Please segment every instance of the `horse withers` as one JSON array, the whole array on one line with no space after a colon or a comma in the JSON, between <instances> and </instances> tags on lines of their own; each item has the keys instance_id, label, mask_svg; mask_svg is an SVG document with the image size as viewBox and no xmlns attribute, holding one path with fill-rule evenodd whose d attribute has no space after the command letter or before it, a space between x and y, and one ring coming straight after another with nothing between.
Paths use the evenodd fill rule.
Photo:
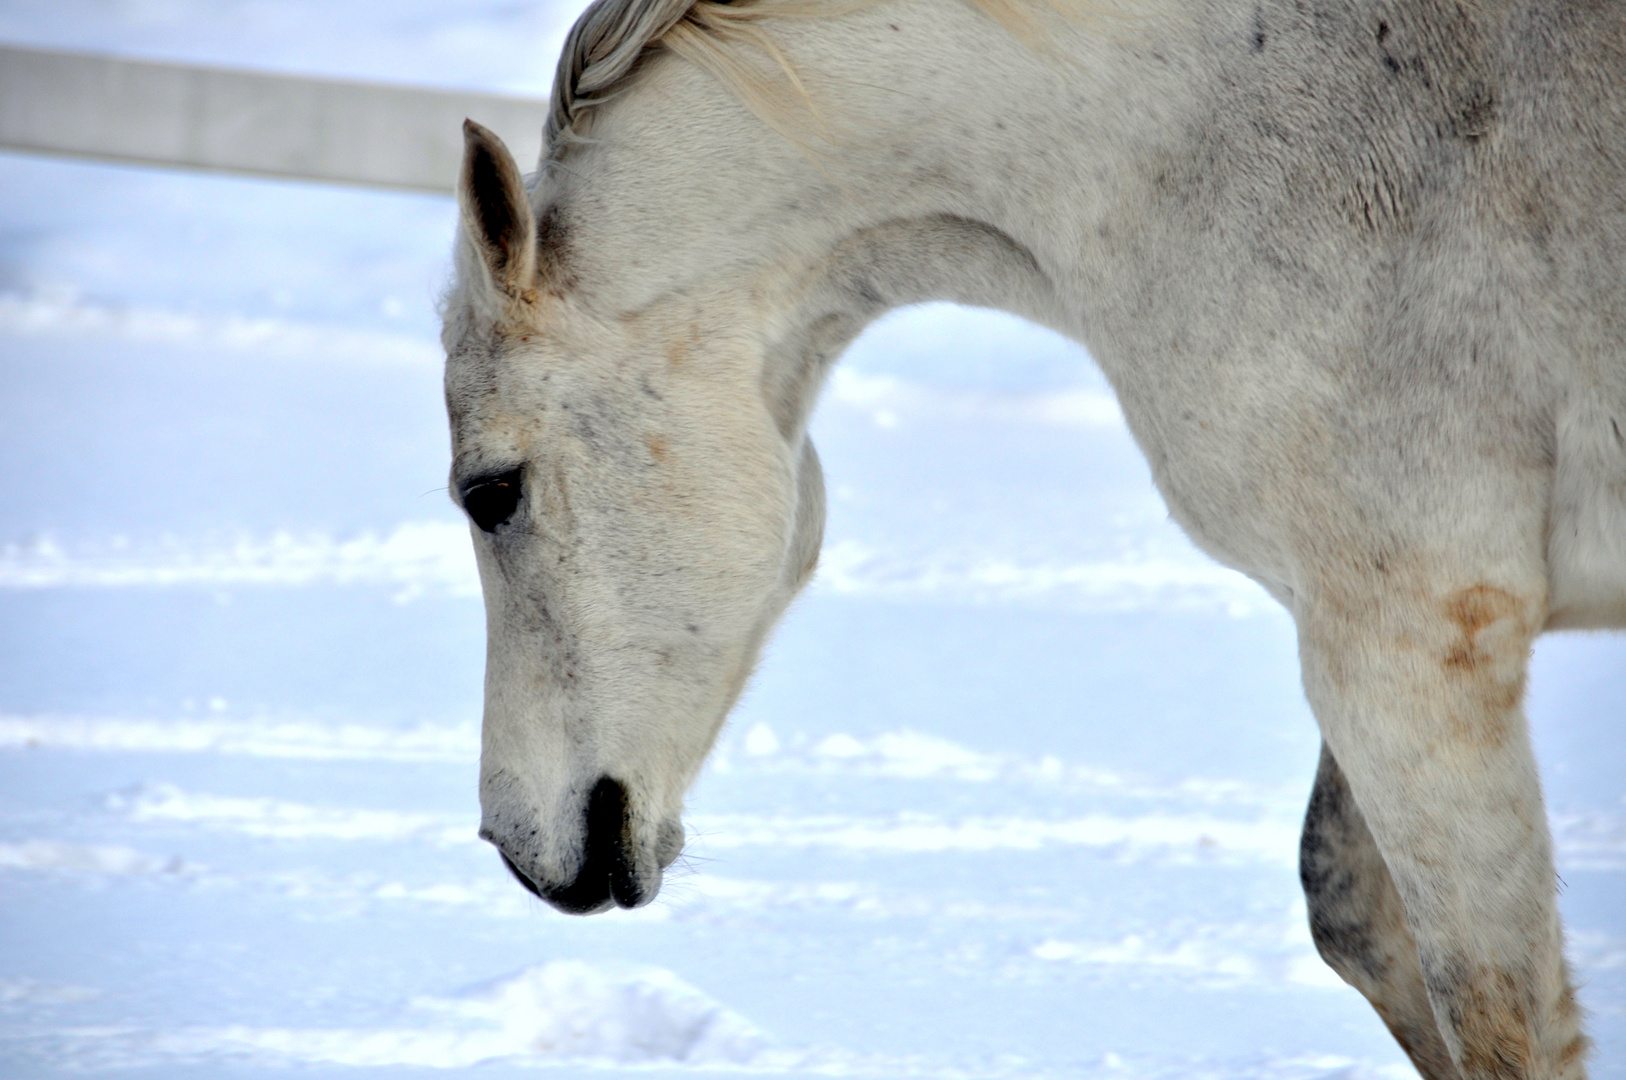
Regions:
<instances>
[{"instance_id":1,"label":"horse withers","mask_svg":"<svg viewBox=\"0 0 1626 1080\"><path fill-rule=\"evenodd\" d=\"M1300 855L1313 935L1325 960L1370 1000L1426 1078L1582 1077L1586 1045L1563 953L1551 844L1521 702L1531 642L1547 628L1626 626L1626 7L1541 0L829 0L599 0L573 29L560 62L540 170L529 182L490 131L467 125L456 280L444 311L454 497L469 514L488 612L488 658L481 776L482 830L521 882L566 912L647 904L682 845L681 803L776 619L815 570L824 516L822 477L806 424L829 366L870 320L900 304L944 299L1006 309L1085 342L1111 382L1174 518L1205 551L1258 580L1297 621L1304 683L1324 740Z\"/></svg>"}]
</instances>

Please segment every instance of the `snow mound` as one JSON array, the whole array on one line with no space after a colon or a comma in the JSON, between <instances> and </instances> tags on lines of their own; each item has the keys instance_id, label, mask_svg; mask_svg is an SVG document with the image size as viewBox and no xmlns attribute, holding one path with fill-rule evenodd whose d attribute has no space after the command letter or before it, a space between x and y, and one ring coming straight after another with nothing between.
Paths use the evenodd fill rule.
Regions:
<instances>
[{"instance_id":1,"label":"snow mound","mask_svg":"<svg viewBox=\"0 0 1626 1080\"><path fill-rule=\"evenodd\" d=\"M610 1060L619 1063L749 1064L768 1048L769 1038L747 1020L665 969L641 966L592 964L580 961L557 961L529 968L451 999L419 998L413 1003L420 1008L497 1027L511 1055Z\"/></svg>"},{"instance_id":2,"label":"snow mound","mask_svg":"<svg viewBox=\"0 0 1626 1080\"><path fill-rule=\"evenodd\" d=\"M1219 805L1284 813L1296 822L1302 815L1303 792L1295 785L1264 786L1235 780L1195 777L1173 783L1159 783L1080 763L1068 763L1051 754L1036 758L1004 753L987 753L931 734L905 729L863 738L839 732L814 740L801 731L784 740L767 724L759 721L742 736L725 741L712 761L715 771L749 770L768 773L799 773L907 780L926 779L979 783L995 781L1040 786L1064 786L1106 795L1200 806Z\"/></svg>"},{"instance_id":3,"label":"snow mound","mask_svg":"<svg viewBox=\"0 0 1626 1080\"><path fill-rule=\"evenodd\" d=\"M67 551L49 537L0 546L0 589L107 588L381 586L396 589L395 598L402 603L427 595L473 598L481 593L466 526L460 522L430 520L401 523L384 536L370 531L343 539L321 531L298 534L283 530L266 537L241 536L184 541L172 539L138 548L116 538L107 545Z\"/></svg>"},{"instance_id":4,"label":"snow mound","mask_svg":"<svg viewBox=\"0 0 1626 1080\"><path fill-rule=\"evenodd\" d=\"M148 784L125 789L104 798L105 807L133 822L187 824L283 840L332 840L374 842L416 841L441 846L477 843L476 823L454 816L383 809L314 806L277 799L217 795L187 791L171 784Z\"/></svg>"},{"instance_id":5,"label":"snow mound","mask_svg":"<svg viewBox=\"0 0 1626 1080\"><path fill-rule=\"evenodd\" d=\"M872 421L884 428L894 427L905 418L919 418L1049 424L1083 427L1122 428L1126 421L1114 396L1099 390L1077 388L1025 393L996 393L946 389L889 375L871 374L845 365L832 373L827 400L840 407L870 413Z\"/></svg>"},{"instance_id":6,"label":"snow mound","mask_svg":"<svg viewBox=\"0 0 1626 1080\"><path fill-rule=\"evenodd\" d=\"M1088 561L1068 559L1028 562L997 551L917 550L877 546L849 538L825 544L814 586L839 595L902 602L929 602L956 605L1054 609L1088 612L1144 611L1219 611L1237 618L1277 612L1278 606L1258 585L1236 572L1210 561L1188 545L1170 544L1167 550L1153 550Z\"/></svg>"},{"instance_id":7,"label":"snow mound","mask_svg":"<svg viewBox=\"0 0 1626 1080\"><path fill-rule=\"evenodd\" d=\"M0 1008L22 1004L42 1004L55 1005L76 1003L93 1000L100 996L100 991L91 988L69 984L48 983L24 977L20 978L0 978Z\"/></svg>"},{"instance_id":8,"label":"snow mound","mask_svg":"<svg viewBox=\"0 0 1626 1080\"><path fill-rule=\"evenodd\" d=\"M127 847L107 845L79 845L53 840L32 840L19 843L0 843L0 869L120 875L180 874L188 869L178 857L163 859Z\"/></svg>"},{"instance_id":9,"label":"snow mound","mask_svg":"<svg viewBox=\"0 0 1626 1080\"><path fill-rule=\"evenodd\" d=\"M479 737L477 725L423 725L407 728L298 721L256 720L231 717L180 720L0 715L0 749L40 748L111 753L207 753L276 759L341 760L467 764L478 760Z\"/></svg>"},{"instance_id":10,"label":"snow mound","mask_svg":"<svg viewBox=\"0 0 1626 1080\"><path fill-rule=\"evenodd\" d=\"M1558 863L1563 869L1612 871L1626 869L1626 817L1604 811L1592 811L1585 813L1556 813L1550 816Z\"/></svg>"},{"instance_id":11,"label":"snow mound","mask_svg":"<svg viewBox=\"0 0 1626 1080\"><path fill-rule=\"evenodd\" d=\"M801 1064L802 1056L769 1049L769 1038L749 1022L663 968L555 960L446 998L424 997L413 999L411 1024L373 1028L195 1027L154 1031L135 1029L86 1029L67 1035L76 1060L104 1069L249 1060L265 1064L335 1065L362 1068L464 1069L493 1062L547 1066L569 1062L597 1066L733 1069L760 1072Z\"/></svg>"},{"instance_id":12,"label":"snow mound","mask_svg":"<svg viewBox=\"0 0 1626 1080\"><path fill-rule=\"evenodd\" d=\"M892 854L1034 851L1049 847L1091 848L1121 863L1245 865L1257 863L1293 866L1297 860L1298 822L1290 820L1232 820L1210 815L1153 813L1135 815L1093 814L1055 820L1008 816L984 816L949 819L917 812L882 816L824 815L812 816L723 814L691 815L690 822L704 846L716 849L761 847L782 850L819 849Z\"/></svg>"}]
</instances>

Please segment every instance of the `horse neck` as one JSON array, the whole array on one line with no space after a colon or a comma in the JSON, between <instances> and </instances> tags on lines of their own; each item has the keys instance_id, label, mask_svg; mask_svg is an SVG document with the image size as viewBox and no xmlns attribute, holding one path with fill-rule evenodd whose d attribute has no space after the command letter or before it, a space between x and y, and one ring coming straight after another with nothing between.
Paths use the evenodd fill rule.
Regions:
<instances>
[{"instance_id":1,"label":"horse neck","mask_svg":"<svg viewBox=\"0 0 1626 1080\"><path fill-rule=\"evenodd\" d=\"M1050 19L1023 41L968 4L902 0L831 18L786 18L766 24L807 87L823 119L822 127L791 101L786 132L775 133L715 77L672 57L653 64L594 118L593 142L569 152L537 190L538 210L557 201L579 261L572 274L582 294L618 313L641 310L674 292L747 291L774 307L808 308L778 315L794 323L836 316L831 348L889 307L934 298L1001 308L1077 334L1077 316L1061 298L1076 295L1085 252L1080 244L1112 208L1132 149L1174 108L1170 79L1146 56L1177 49L1168 25L1113 35L1090 25Z\"/></svg>"}]
</instances>

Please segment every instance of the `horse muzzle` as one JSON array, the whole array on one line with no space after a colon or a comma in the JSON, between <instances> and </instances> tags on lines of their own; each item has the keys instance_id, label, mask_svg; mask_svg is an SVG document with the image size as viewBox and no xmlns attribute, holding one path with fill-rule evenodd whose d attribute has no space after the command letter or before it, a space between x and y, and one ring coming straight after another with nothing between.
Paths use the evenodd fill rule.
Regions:
<instances>
[{"instance_id":1,"label":"horse muzzle","mask_svg":"<svg viewBox=\"0 0 1626 1080\"><path fill-rule=\"evenodd\" d=\"M485 826L479 834L497 847L504 864L522 886L564 913L586 915L615 907L634 908L652 901L660 889L663 869L676 859L683 846L683 828L674 822L662 823L654 845L640 844L634 833L625 785L610 777L602 775L591 790L583 812L580 853L573 875L547 873L525 847Z\"/></svg>"}]
</instances>

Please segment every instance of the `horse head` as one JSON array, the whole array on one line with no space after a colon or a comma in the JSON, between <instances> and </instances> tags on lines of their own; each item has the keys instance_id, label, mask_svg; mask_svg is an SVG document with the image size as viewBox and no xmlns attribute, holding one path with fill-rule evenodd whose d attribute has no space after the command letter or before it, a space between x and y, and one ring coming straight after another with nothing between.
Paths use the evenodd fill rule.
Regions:
<instances>
[{"instance_id":1,"label":"horse head","mask_svg":"<svg viewBox=\"0 0 1626 1080\"><path fill-rule=\"evenodd\" d=\"M799 425L786 428L763 392L761 347L710 318L695 297L668 298L641 311L606 316L552 281L531 205L514 162L493 134L470 124L462 187L458 287L448 307L446 393L453 434L452 496L469 516L486 603L488 638L481 776L482 828L519 881L560 909L580 913L650 901L682 844L681 801L748 676L769 628L815 569L825 512L819 461Z\"/></svg>"},{"instance_id":2,"label":"horse head","mask_svg":"<svg viewBox=\"0 0 1626 1080\"><path fill-rule=\"evenodd\" d=\"M896 305L939 298L997 306L1042 319L1052 293L1033 253L981 213L974 186L954 176L970 159L921 98L899 117L896 96L876 90L862 123L863 150L821 157L761 123L760 112L794 113L751 81L729 88L692 55L714 40L692 21L670 24L686 3L604 0L586 14L565 49L542 169L529 185L498 138L474 123L466 127L456 281L445 306L446 388L453 440L452 496L470 517L487 610L488 648L481 769L482 830L521 881L559 908L578 913L648 902L682 845L681 804L774 623L813 573L823 533L824 485L806 423L829 365L868 322ZM620 8L645 12L670 49L611 47L593 36L640 25L614 16ZM812 30L841 34L840 19L787 23L805 38L782 42L788 55L835 46L805 39ZM986 33L971 10L959 16L965 36ZM925 53L912 59L922 86L934 60ZM754 10L700 5L719 19ZM587 107L596 114L590 140L578 132ZM902 138L907 131L933 131L937 144ZM731 60L754 64L762 55L733 49ZM908 178L928 171L947 178L921 185Z\"/></svg>"}]
</instances>

